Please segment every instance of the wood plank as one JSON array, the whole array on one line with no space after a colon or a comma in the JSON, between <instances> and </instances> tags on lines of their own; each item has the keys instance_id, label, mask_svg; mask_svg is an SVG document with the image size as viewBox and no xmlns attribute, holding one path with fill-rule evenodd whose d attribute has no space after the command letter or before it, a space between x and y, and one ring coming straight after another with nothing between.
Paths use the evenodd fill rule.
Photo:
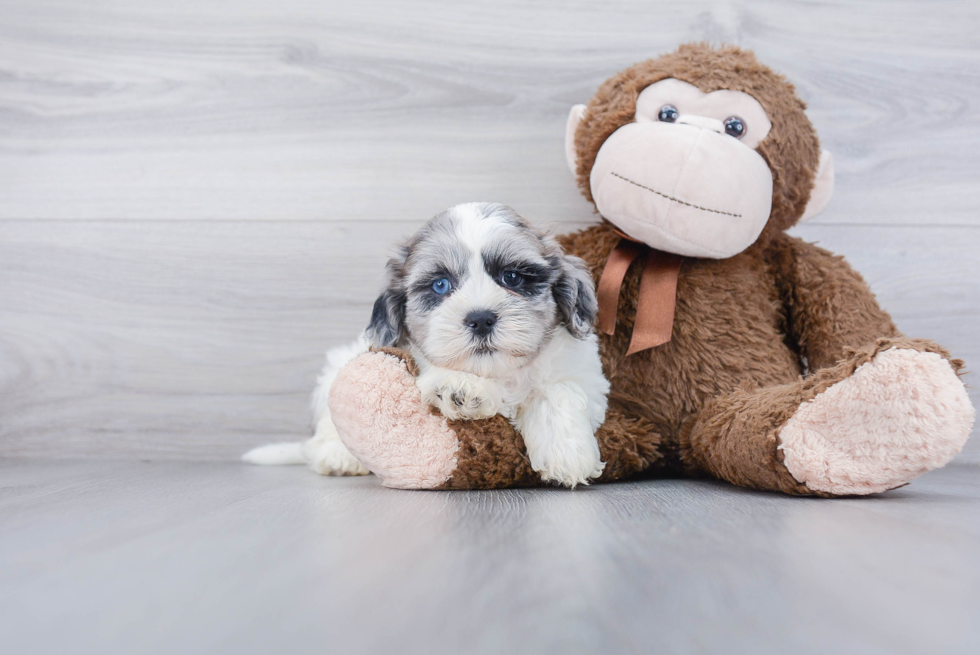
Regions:
<instances>
[{"instance_id":1,"label":"wood plank","mask_svg":"<svg viewBox=\"0 0 980 655\"><path fill-rule=\"evenodd\" d=\"M239 464L9 461L0 461L4 492L0 497L0 628L8 652L247 654L284 651L292 653L721 653L976 653L980 640L980 470L954 465L882 496L829 501L751 492L712 481L658 480L579 488L469 492L407 492L381 488L376 478L328 479L299 468L259 468Z\"/></svg>"},{"instance_id":2,"label":"wood plank","mask_svg":"<svg viewBox=\"0 0 980 655\"><path fill-rule=\"evenodd\" d=\"M587 100L601 81L624 66L693 40L728 41L756 49L762 59L795 81L826 146L836 154L838 195L820 223L980 224L980 125L974 109L980 101L980 5L970 0L923 4L912 0L809 3L771 0L754 3L703 0L658 4L655 10L641 0L611 6L593 3L362 2L358 3L244 0L233 5L185 0L120 4L116 1L6 0L0 3L0 115L0 219L123 219L416 220L458 201L490 198L516 205L546 220L580 222L591 218L591 208L579 198L563 161L562 133L569 105Z\"/></svg>"},{"instance_id":3,"label":"wood plank","mask_svg":"<svg viewBox=\"0 0 980 655\"><path fill-rule=\"evenodd\" d=\"M389 243L418 225L406 222L210 222L206 221L0 222L0 422L0 453L19 456L116 457L230 459L249 446L273 440L302 438L308 427L307 399L326 348L354 337L366 322L381 279ZM976 328L980 315L980 229L964 227L935 228L807 225L796 232L849 257L907 333L936 339L970 363L980 362ZM975 374L969 374L974 402L980 404ZM980 440L967 446L968 455L980 456Z\"/></svg>"}]
</instances>

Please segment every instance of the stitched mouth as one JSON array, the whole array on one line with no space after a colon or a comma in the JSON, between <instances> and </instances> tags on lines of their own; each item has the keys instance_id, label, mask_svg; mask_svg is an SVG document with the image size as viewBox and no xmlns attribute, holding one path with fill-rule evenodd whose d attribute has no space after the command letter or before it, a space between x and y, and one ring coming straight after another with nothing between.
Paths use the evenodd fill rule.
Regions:
<instances>
[{"instance_id":1,"label":"stitched mouth","mask_svg":"<svg viewBox=\"0 0 980 655\"><path fill-rule=\"evenodd\" d=\"M699 206L679 199L663 193L634 181L611 170L610 174L628 183L669 200L680 204L706 212L719 214L734 217L741 217L743 215Z\"/></svg>"}]
</instances>

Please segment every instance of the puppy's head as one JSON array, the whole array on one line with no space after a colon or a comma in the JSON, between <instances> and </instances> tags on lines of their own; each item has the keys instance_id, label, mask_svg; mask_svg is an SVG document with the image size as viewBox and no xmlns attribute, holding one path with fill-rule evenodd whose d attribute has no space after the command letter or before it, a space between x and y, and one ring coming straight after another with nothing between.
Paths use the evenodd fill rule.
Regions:
<instances>
[{"instance_id":1,"label":"puppy's head","mask_svg":"<svg viewBox=\"0 0 980 655\"><path fill-rule=\"evenodd\" d=\"M562 325L575 337L582 338L590 333L597 309L593 280L581 259L565 255L554 238L535 230L509 207L491 203L470 203L456 206L430 219L387 264L387 286L375 303L367 334L375 346L405 345L410 341L432 364L485 376L501 375L530 363Z\"/></svg>"}]
</instances>

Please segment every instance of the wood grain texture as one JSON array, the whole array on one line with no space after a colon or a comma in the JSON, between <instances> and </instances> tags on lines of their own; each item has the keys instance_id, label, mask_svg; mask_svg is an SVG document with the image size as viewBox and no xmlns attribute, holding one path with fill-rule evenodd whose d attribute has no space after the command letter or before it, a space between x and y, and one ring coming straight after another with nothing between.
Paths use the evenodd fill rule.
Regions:
<instances>
[{"instance_id":1,"label":"wood grain texture","mask_svg":"<svg viewBox=\"0 0 980 655\"><path fill-rule=\"evenodd\" d=\"M797 498L740 490L718 482L681 480L635 482L568 490L546 489L481 492L414 492L383 489L375 478L324 478L299 467L265 468L233 464L1 461L0 630L9 653L206 653L210 655L266 653L751 653L974 654L980 649L980 480L975 467L951 466L878 497L828 500Z\"/></svg>"},{"instance_id":2,"label":"wood grain texture","mask_svg":"<svg viewBox=\"0 0 980 655\"><path fill-rule=\"evenodd\" d=\"M277 439L299 439L308 433L308 398L325 349L353 338L366 324L381 278L389 243L418 225L400 222L0 222L0 365L0 453L22 456L99 456L208 459L236 457L244 448ZM980 362L976 331L980 310L980 229L965 226L939 228L809 225L796 230L801 236L847 256L908 334L937 339L969 362ZM980 439L968 444L968 453L980 455Z\"/></svg>"},{"instance_id":3,"label":"wood grain texture","mask_svg":"<svg viewBox=\"0 0 980 655\"><path fill-rule=\"evenodd\" d=\"M907 333L937 339L972 364L980 360L976 326L980 304L980 184L980 5L972 1L692 2L545 3L446 1L397 2L130 0L0 0L0 323L0 452L9 455L225 459L268 439L301 438L307 431L306 401L325 348L357 334L366 319L390 242L449 204L477 198L507 202L529 217L568 230L596 219L576 190L563 159L563 130L568 106L586 100L602 80L618 69L691 40L740 43L795 81L826 146L836 154L837 193L828 210L797 232L849 257ZM980 439L966 453L980 462Z\"/></svg>"},{"instance_id":4,"label":"wood grain texture","mask_svg":"<svg viewBox=\"0 0 980 655\"><path fill-rule=\"evenodd\" d=\"M548 220L587 220L591 211L578 197L563 162L563 129L569 105L587 100L601 81L625 66L695 39L735 43L756 49L761 59L794 80L826 147L835 153L839 184L831 212L819 221L888 224L980 224L980 112L980 5L972 0L922 2L918 0L802 2L556 2L367 1L245 0L241 2L73 0L0 0L0 37L0 219L233 219L416 220L464 199L500 200Z\"/></svg>"}]
</instances>

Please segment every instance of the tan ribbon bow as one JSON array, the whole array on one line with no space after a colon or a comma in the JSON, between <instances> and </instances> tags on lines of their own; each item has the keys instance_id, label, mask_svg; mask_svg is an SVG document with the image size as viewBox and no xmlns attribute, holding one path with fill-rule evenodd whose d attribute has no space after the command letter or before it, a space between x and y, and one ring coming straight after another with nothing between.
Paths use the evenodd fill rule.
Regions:
<instances>
[{"instance_id":1,"label":"tan ribbon bow","mask_svg":"<svg viewBox=\"0 0 980 655\"><path fill-rule=\"evenodd\" d=\"M676 289L682 256L655 250L620 233L623 238L609 256L599 282L597 294L599 303L598 324L601 331L608 335L614 335L620 293L625 274L634 260L642 255L644 259L634 325L627 356L668 342L671 338L676 299Z\"/></svg>"}]
</instances>

